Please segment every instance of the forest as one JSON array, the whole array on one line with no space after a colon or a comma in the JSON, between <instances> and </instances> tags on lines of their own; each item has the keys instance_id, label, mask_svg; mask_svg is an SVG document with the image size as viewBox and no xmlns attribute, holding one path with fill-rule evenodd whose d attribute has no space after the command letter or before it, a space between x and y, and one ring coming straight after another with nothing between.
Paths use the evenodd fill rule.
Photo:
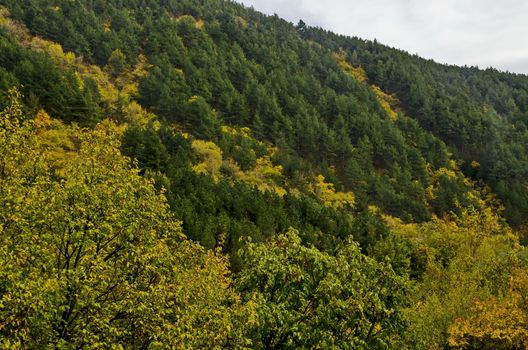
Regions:
<instances>
[{"instance_id":1,"label":"forest","mask_svg":"<svg viewBox=\"0 0 528 350\"><path fill-rule=\"evenodd\" d=\"M495 70L442 65L385 45L262 14L230 0L0 0L0 348L13 349L476 349L528 349L528 121L528 76Z\"/></svg>"}]
</instances>

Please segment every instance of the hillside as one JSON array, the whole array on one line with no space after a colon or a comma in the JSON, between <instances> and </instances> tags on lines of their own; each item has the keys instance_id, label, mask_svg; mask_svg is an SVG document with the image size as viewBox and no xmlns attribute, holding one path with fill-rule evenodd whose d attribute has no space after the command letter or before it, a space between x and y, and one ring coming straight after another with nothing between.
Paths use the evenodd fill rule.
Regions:
<instances>
[{"instance_id":1,"label":"hillside","mask_svg":"<svg viewBox=\"0 0 528 350\"><path fill-rule=\"evenodd\" d=\"M275 16L266 16L233 2L221 0L148 1L48 0L0 0L0 171L0 320L0 344L9 348L109 348L186 348L501 349L528 346L528 322L522 296L527 290L527 253L523 245L528 218L528 77L498 71L441 65L374 42L341 36L300 23L295 26Z\"/></svg>"}]
</instances>

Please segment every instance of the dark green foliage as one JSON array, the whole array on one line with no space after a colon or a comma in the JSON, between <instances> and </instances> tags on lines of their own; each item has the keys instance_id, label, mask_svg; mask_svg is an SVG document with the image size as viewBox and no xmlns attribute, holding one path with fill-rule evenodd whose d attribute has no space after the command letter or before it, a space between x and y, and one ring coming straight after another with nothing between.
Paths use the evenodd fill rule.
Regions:
<instances>
[{"instance_id":1,"label":"dark green foliage","mask_svg":"<svg viewBox=\"0 0 528 350\"><path fill-rule=\"evenodd\" d=\"M158 184L166 187L168 200L178 218L182 220L184 230L190 238L199 241L208 248L212 248L219 244L223 244L225 252L236 253L241 243L240 238L250 236L255 241L262 241L273 236L278 232L285 232L290 226L302 230L302 240L327 250L332 250L336 243L351 235L366 247L370 245L386 235L386 229L380 218L364 209L357 213L326 207L314 195L306 194L299 196L288 195L282 197L270 192L263 192L247 184L240 182L234 184L226 180L222 180L218 183L213 182L209 176L197 174L191 170L190 164L196 161L189 140L165 127L155 130L150 126L143 130L136 128L129 128L123 138L123 149L125 153L136 157L141 168L166 174L164 182ZM224 134L224 139L219 143L228 149L236 149L236 141ZM259 145L253 145L257 152L249 144L246 149L260 156ZM237 257L233 255L234 269L238 268Z\"/></svg>"},{"instance_id":2,"label":"dark green foliage","mask_svg":"<svg viewBox=\"0 0 528 350\"><path fill-rule=\"evenodd\" d=\"M370 80L388 92L396 94L408 114L417 120L420 126L429 131L446 143L457 158L463 160L466 164L463 169L467 175L491 185L506 205L506 214L511 224L518 225L526 221L528 210L526 205L528 169L528 151L526 147L528 114L528 78L521 75L500 72L494 69L479 70L475 67L459 67L442 65L372 42L341 36L316 28L308 28L304 26L300 32L303 38L315 41L332 50L343 49L349 53L348 59L364 67ZM470 166L474 160L481 164L477 170Z\"/></svg>"},{"instance_id":3,"label":"dark green foliage","mask_svg":"<svg viewBox=\"0 0 528 350\"><path fill-rule=\"evenodd\" d=\"M83 56L86 61L106 65L111 73L117 73L125 66L136 61L139 52L143 52L152 66L147 76L140 80L140 103L166 120L201 138L216 140L222 137L217 128L223 123L253 128L255 137L267 140L280 147L281 153L276 157L290 178L302 177L306 172L323 173L330 167L336 170L331 179L336 185L355 192L361 201L379 206L387 212L412 221L426 220L442 206L431 206L423 195L430 180L425 164L430 163L435 168L446 166L449 156L447 149L440 140L425 132L410 119L402 115L396 124L388 118L368 85L361 83L342 70L328 49L306 42L290 24L276 17L266 17L258 13L224 1L131 1L124 4L119 1L56 1L57 10L50 10L46 1L39 0L5 1L14 17L21 19L35 33L59 42L65 48ZM242 146L238 151L225 146L243 170L252 166L255 157ZM302 32L307 36L310 29L305 27ZM460 196L467 188L458 188ZM81 37L72 44L71 37Z\"/></svg>"},{"instance_id":4,"label":"dark green foliage","mask_svg":"<svg viewBox=\"0 0 528 350\"><path fill-rule=\"evenodd\" d=\"M432 178L435 170L450 167L451 152L467 162L461 167L468 175L492 184L509 209L506 214L512 223L524 221L526 191L523 186L526 150L521 147L522 132L526 133L525 109L528 105L522 91L524 80L520 77L466 68L459 69L437 65L376 44L343 37L305 26L295 28L277 17L268 17L225 1L127 1L55 1L53 10L45 0L4 0L13 17L23 21L32 32L61 43L65 49L83 56L84 61L104 65L114 77L136 62L139 53L145 54L151 67L139 83L139 102L171 124L199 138L215 141L227 157L234 159L242 170L252 169L261 151L242 140L228 140L219 127L223 124L251 127L256 138L274 143L281 150L273 159L283 166L285 174L293 184L302 184L306 174L322 173L340 189L354 191L360 212L368 213L368 206L374 204L387 213L409 221L427 221L433 214L442 215L474 203L465 199L469 188L459 173L457 182ZM287 199L276 199L273 205L254 189L237 190L229 183L213 184L190 171L191 154L189 145L164 126L159 133L151 128L146 132L130 130L125 139L126 154L138 159L141 166L161 174L160 183L165 183L175 211L179 212L192 236L213 247L226 229L218 223L239 215L221 208L237 201L241 191L262 204L250 211L240 210L240 226L228 230L266 237L292 225L305 232L325 232L332 237L353 234L364 243L377 239L363 232L357 233L347 224L337 230L312 223L304 217L266 212L284 206ZM35 58L10 72L8 61L2 64L7 70L0 83L9 84L15 77L33 91L28 95L41 102L49 112L70 121L84 121L76 112L95 107L97 93L87 81L83 91L72 85L70 74L58 84L56 70L44 55L24 51L21 55ZM340 67L332 53L345 49L345 57L352 65L365 67L369 81L400 98L401 110L396 121L390 120L369 85L358 81ZM37 69L50 76L40 82L31 74ZM427 194L434 181L436 195L433 199ZM200 209L200 201L220 204ZM480 163L478 170L468 165L473 159ZM196 224L200 215L212 216ZM312 241L323 244L315 233ZM361 224L368 233L370 224ZM197 197L198 187L205 193ZM516 128L507 127L514 121Z\"/></svg>"},{"instance_id":5,"label":"dark green foliage","mask_svg":"<svg viewBox=\"0 0 528 350\"><path fill-rule=\"evenodd\" d=\"M94 82L87 79L83 81L81 87L73 72L65 71L57 66L53 62L46 54L34 52L11 41L5 34L0 31L0 86L2 91L7 91L7 87L20 86L25 99L26 105L30 110L37 110L42 107L50 114L68 121L84 124L92 124L99 119L98 92ZM3 99L0 95L0 104Z\"/></svg>"},{"instance_id":6,"label":"dark green foliage","mask_svg":"<svg viewBox=\"0 0 528 350\"><path fill-rule=\"evenodd\" d=\"M147 77L141 80L140 85L140 90L141 96L139 100L142 104L168 120L183 121L183 111L189 90L185 83L185 79L181 71L172 66L167 56L163 55L154 59L155 66L151 68Z\"/></svg>"}]
</instances>

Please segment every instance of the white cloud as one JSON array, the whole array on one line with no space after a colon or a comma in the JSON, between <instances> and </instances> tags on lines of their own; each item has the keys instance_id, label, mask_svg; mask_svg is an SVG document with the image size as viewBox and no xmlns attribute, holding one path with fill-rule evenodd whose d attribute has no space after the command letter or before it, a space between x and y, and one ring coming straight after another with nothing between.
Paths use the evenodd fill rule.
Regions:
<instances>
[{"instance_id":1,"label":"white cloud","mask_svg":"<svg viewBox=\"0 0 528 350\"><path fill-rule=\"evenodd\" d=\"M363 0L238 0L246 5L268 14L276 13L280 16L295 23L301 18L310 25L315 25L339 33L371 40L376 38L379 42L430 58L442 63L462 65L477 65L483 68L490 66L500 69L523 73L528 73L528 46L524 41L528 34L528 22L525 17L528 12L528 1L518 0Z\"/></svg>"}]
</instances>

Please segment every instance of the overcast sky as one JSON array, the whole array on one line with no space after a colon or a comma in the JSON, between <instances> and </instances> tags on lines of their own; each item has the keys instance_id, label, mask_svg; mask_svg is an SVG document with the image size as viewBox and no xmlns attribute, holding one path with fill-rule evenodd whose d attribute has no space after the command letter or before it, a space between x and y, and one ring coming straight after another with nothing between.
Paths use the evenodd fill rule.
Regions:
<instances>
[{"instance_id":1,"label":"overcast sky","mask_svg":"<svg viewBox=\"0 0 528 350\"><path fill-rule=\"evenodd\" d=\"M276 13L281 17L294 23L302 18L308 25L318 26L339 33L371 40L375 38L381 43L396 47L442 63L462 65L477 65L483 69L490 66L503 70L528 74L528 1L521 0L290 0L236 0L270 15Z\"/></svg>"}]
</instances>

